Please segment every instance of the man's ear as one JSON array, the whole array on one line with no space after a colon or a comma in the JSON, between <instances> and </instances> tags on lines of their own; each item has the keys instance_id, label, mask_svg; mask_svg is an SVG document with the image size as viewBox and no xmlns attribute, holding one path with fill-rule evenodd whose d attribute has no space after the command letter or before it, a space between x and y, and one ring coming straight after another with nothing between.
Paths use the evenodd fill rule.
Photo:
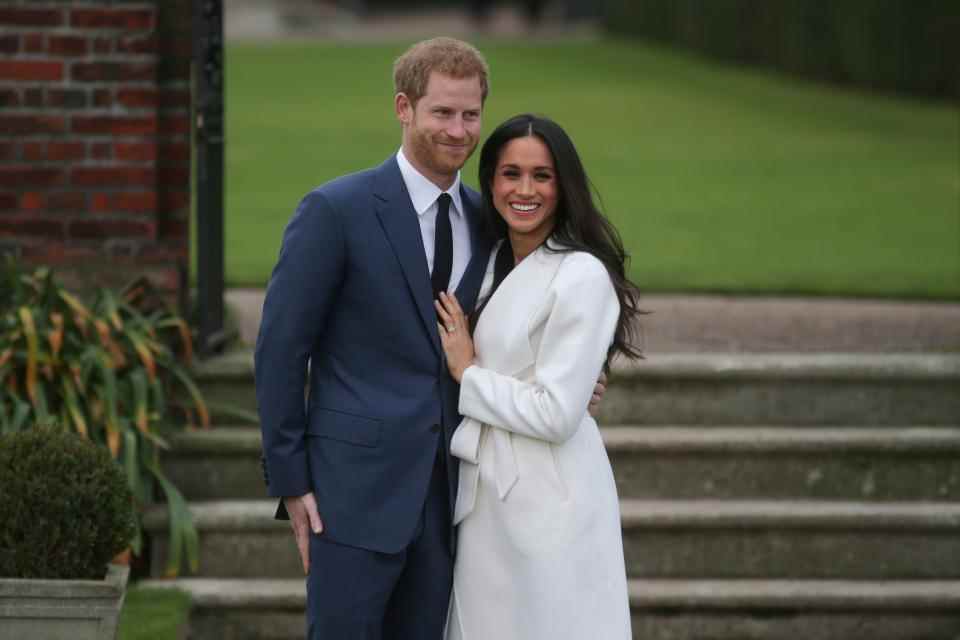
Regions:
<instances>
[{"instance_id":1,"label":"man's ear","mask_svg":"<svg viewBox=\"0 0 960 640\"><path fill-rule=\"evenodd\" d=\"M402 92L395 94L395 111L397 118L404 126L409 125L412 121L414 108L410 100L406 94Z\"/></svg>"}]
</instances>

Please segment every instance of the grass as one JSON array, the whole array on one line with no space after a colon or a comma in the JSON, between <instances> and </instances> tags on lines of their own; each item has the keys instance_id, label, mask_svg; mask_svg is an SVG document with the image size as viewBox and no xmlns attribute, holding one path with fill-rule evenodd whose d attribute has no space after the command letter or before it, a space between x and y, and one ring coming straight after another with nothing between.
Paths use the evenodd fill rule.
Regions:
<instances>
[{"instance_id":1,"label":"grass","mask_svg":"<svg viewBox=\"0 0 960 640\"><path fill-rule=\"evenodd\" d=\"M960 299L960 123L955 105L874 95L818 85L753 70L735 69L669 50L614 40L605 42L538 45L479 43L492 67L492 91L484 116L484 133L509 116L522 111L543 112L560 122L574 138L609 215L619 228L632 255L631 275L645 291L698 291L946 298ZM234 285L264 286L277 254L283 228L300 197L309 189L341 174L376 165L399 147L400 129L392 114L391 63L405 44L353 45L318 43L232 44L227 51L227 187L226 254L228 281ZM465 182L476 185L476 154L464 171Z\"/></svg>"},{"instance_id":2,"label":"grass","mask_svg":"<svg viewBox=\"0 0 960 640\"><path fill-rule=\"evenodd\" d=\"M118 640L180 640L179 630L186 622L189 610L189 596L183 592L166 589L155 589L132 587L127 592L121 616L118 636Z\"/></svg>"}]
</instances>

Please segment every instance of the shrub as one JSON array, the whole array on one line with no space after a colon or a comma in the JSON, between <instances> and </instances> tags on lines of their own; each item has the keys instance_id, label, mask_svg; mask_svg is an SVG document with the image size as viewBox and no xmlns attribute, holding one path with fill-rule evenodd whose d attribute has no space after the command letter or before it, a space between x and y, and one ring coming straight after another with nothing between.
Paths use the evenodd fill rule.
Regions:
<instances>
[{"instance_id":1,"label":"shrub","mask_svg":"<svg viewBox=\"0 0 960 640\"><path fill-rule=\"evenodd\" d=\"M187 323L171 310L145 279L138 280L119 293L99 288L88 304L61 286L50 269L42 267L26 274L11 259L0 273L0 435L15 433L33 425L58 426L102 446L122 466L138 510L163 492L171 517L171 555L165 571L169 576L178 573L184 551L191 569L197 566L197 535L184 498L162 472L159 451L168 447L165 435L186 425L209 426L208 408L186 368L192 352L192 337ZM140 518L131 546L138 555L142 549Z\"/></svg>"},{"instance_id":2,"label":"shrub","mask_svg":"<svg viewBox=\"0 0 960 640\"><path fill-rule=\"evenodd\" d=\"M19 578L78 579L101 579L109 560L129 545L135 531L132 496L121 469L112 459L107 450L74 434L47 428L36 428L0 437L0 576Z\"/></svg>"}]
</instances>

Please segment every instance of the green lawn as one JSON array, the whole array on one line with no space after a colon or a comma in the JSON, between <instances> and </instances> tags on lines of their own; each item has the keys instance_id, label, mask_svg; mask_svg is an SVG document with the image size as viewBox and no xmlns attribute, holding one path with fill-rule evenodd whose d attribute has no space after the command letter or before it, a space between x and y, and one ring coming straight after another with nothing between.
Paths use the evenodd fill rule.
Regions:
<instances>
[{"instance_id":1,"label":"green lawn","mask_svg":"<svg viewBox=\"0 0 960 640\"><path fill-rule=\"evenodd\" d=\"M733 291L960 298L960 121L956 106L858 93L719 65L684 54L624 41L537 45L479 43L492 67L492 92L484 115L485 134L506 117L522 111L537 111L555 118L571 132L608 213L620 229L632 257L632 276L645 291ZM300 197L309 189L340 174L375 165L399 147L400 131L392 113L391 63L406 45L352 45L315 43L237 44L228 47L227 107L228 113L226 254L228 279L234 285L264 285L276 257L283 228ZM476 159L465 168L465 181L476 185Z\"/></svg>"},{"instance_id":2,"label":"green lawn","mask_svg":"<svg viewBox=\"0 0 960 640\"><path fill-rule=\"evenodd\" d=\"M131 587L126 595L119 628L118 640L178 640L182 637L178 633L181 626L185 624L189 610L189 596L183 592L165 589L152 589Z\"/></svg>"}]
</instances>

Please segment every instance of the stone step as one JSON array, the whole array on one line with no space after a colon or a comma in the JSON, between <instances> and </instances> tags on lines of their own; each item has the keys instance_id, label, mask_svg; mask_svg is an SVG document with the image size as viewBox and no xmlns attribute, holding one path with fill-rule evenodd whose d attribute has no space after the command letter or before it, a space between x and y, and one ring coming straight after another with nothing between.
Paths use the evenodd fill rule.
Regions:
<instances>
[{"instance_id":1,"label":"stone step","mask_svg":"<svg viewBox=\"0 0 960 640\"><path fill-rule=\"evenodd\" d=\"M647 354L721 352L725 353L788 352L960 352L960 305L955 302L823 297L773 297L757 295L666 294L646 293L641 299L641 308L652 313L642 318L643 348ZM244 343L254 344L257 336L265 290L232 288L226 291L226 301L236 320Z\"/></svg>"},{"instance_id":2,"label":"stone step","mask_svg":"<svg viewBox=\"0 0 960 640\"><path fill-rule=\"evenodd\" d=\"M960 427L800 427L794 426L752 427L712 427L650 426L646 427L606 427L602 431L621 497L653 499L807 499L875 501L960 501Z\"/></svg>"},{"instance_id":3,"label":"stone step","mask_svg":"<svg viewBox=\"0 0 960 640\"><path fill-rule=\"evenodd\" d=\"M210 411L213 424L220 426L244 426L234 415L219 407L231 407L256 414L257 406L255 393L253 349L242 347L205 360L194 361L191 371L205 398L212 405Z\"/></svg>"},{"instance_id":4,"label":"stone step","mask_svg":"<svg viewBox=\"0 0 960 640\"><path fill-rule=\"evenodd\" d=\"M659 578L910 579L960 578L960 505L944 503L877 503L806 501L745 501L711 500L667 501L621 500L624 549L628 573L632 577Z\"/></svg>"},{"instance_id":5,"label":"stone step","mask_svg":"<svg viewBox=\"0 0 960 640\"><path fill-rule=\"evenodd\" d=\"M274 579L252 578L236 579L180 578L171 580L160 579L146 580L138 584L145 587L178 589L190 594L191 602L187 636L181 640L304 640L306 633L305 613L306 601L306 588L304 579Z\"/></svg>"},{"instance_id":6,"label":"stone step","mask_svg":"<svg viewBox=\"0 0 960 640\"><path fill-rule=\"evenodd\" d=\"M622 498L690 499L801 498L883 501L960 501L960 427L734 427L626 426L601 429ZM255 499L266 496L259 459L262 440L258 428L238 427L184 432L171 438L174 449L163 457L167 473L189 500Z\"/></svg>"},{"instance_id":7,"label":"stone step","mask_svg":"<svg viewBox=\"0 0 960 640\"><path fill-rule=\"evenodd\" d=\"M955 640L960 632L960 581L881 581L677 580L632 580L629 584L634 639L643 640ZM225 579L183 578L174 580L149 580L140 584L154 588L181 589L192 597L188 640L298 640L304 636L306 596L304 579Z\"/></svg>"},{"instance_id":8,"label":"stone step","mask_svg":"<svg viewBox=\"0 0 960 640\"><path fill-rule=\"evenodd\" d=\"M638 363L616 363L608 395L602 407L600 421L607 424L813 425L818 424L847 425L960 424L960 354L769 353L755 354L674 354L653 355ZM196 365L195 372L210 401L254 410L256 405L253 382L253 359L251 350L238 350ZM230 419L213 412L217 424Z\"/></svg>"},{"instance_id":9,"label":"stone step","mask_svg":"<svg viewBox=\"0 0 960 640\"><path fill-rule=\"evenodd\" d=\"M259 427L224 426L205 430L184 431L169 437L172 449L164 453L162 461L165 472L188 500L195 501L249 499L263 498L267 495L260 462L261 446L261 436Z\"/></svg>"},{"instance_id":10,"label":"stone step","mask_svg":"<svg viewBox=\"0 0 960 640\"><path fill-rule=\"evenodd\" d=\"M190 503L190 508L199 536L199 566L196 575L203 577L243 578L249 579L302 576L303 572L289 522L274 520L277 501L269 500L233 500ZM152 576L161 575L168 557L168 515L164 507L159 506L148 511L144 517L144 526L150 536L150 564Z\"/></svg>"},{"instance_id":11,"label":"stone step","mask_svg":"<svg viewBox=\"0 0 960 640\"><path fill-rule=\"evenodd\" d=\"M757 580L631 580L629 585L634 638L641 640L958 640L960 636L960 581Z\"/></svg>"},{"instance_id":12,"label":"stone step","mask_svg":"<svg viewBox=\"0 0 960 640\"><path fill-rule=\"evenodd\" d=\"M912 354L675 354L652 356L648 360L616 366L608 395L602 406L600 420L604 424L759 425L861 425L888 426L908 424L939 425L960 425L960 355Z\"/></svg>"},{"instance_id":13,"label":"stone step","mask_svg":"<svg viewBox=\"0 0 960 640\"><path fill-rule=\"evenodd\" d=\"M945 503L892 504L810 501L663 501L621 500L621 507L626 565L630 577L661 578L755 578L908 579L960 578L960 505ZM275 500L193 503L191 507L200 536L200 566L197 576L230 578L291 577L303 574L288 523L273 520ZM167 515L164 509L156 508L145 516L145 526L152 536L151 565L159 573L166 560Z\"/></svg>"}]
</instances>

